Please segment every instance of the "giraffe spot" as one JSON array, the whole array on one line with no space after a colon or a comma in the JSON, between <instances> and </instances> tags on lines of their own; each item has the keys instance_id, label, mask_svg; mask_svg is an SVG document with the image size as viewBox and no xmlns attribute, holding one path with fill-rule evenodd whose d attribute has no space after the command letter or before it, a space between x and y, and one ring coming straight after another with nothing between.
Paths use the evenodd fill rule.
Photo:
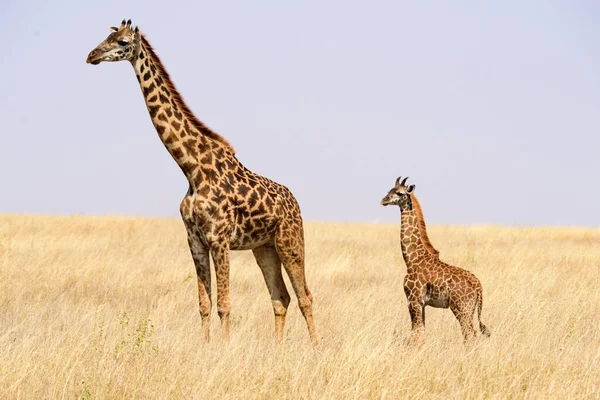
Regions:
<instances>
[{"instance_id":1,"label":"giraffe spot","mask_svg":"<svg viewBox=\"0 0 600 400\"><path fill-rule=\"evenodd\" d=\"M183 143L184 149L185 147L187 154L191 156L195 158L196 158L198 154L195 141L190 139L184 142Z\"/></svg>"},{"instance_id":2,"label":"giraffe spot","mask_svg":"<svg viewBox=\"0 0 600 400\"><path fill-rule=\"evenodd\" d=\"M224 162L220 160L216 160L215 162L215 166L216 170L220 173L225 169L225 164Z\"/></svg>"},{"instance_id":3,"label":"giraffe spot","mask_svg":"<svg viewBox=\"0 0 600 400\"><path fill-rule=\"evenodd\" d=\"M159 135L161 136L163 135L165 131L165 127L161 125L157 125L159 124L155 125L155 127Z\"/></svg>"},{"instance_id":4,"label":"giraffe spot","mask_svg":"<svg viewBox=\"0 0 600 400\"><path fill-rule=\"evenodd\" d=\"M151 74L150 71L147 71L143 76L143 80L146 81L147 81L151 78Z\"/></svg>"},{"instance_id":5,"label":"giraffe spot","mask_svg":"<svg viewBox=\"0 0 600 400\"><path fill-rule=\"evenodd\" d=\"M238 194L243 197L245 198L248 193L250 189L249 187L243 184L239 184L237 188Z\"/></svg>"},{"instance_id":6,"label":"giraffe spot","mask_svg":"<svg viewBox=\"0 0 600 400\"><path fill-rule=\"evenodd\" d=\"M175 121L173 121L171 125L175 128L175 130L179 131L181 127L181 124L179 122Z\"/></svg>"},{"instance_id":7,"label":"giraffe spot","mask_svg":"<svg viewBox=\"0 0 600 400\"><path fill-rule=\"evenodd\" d=\"M219 214L219 211L215 204L211 203L210 203L207 208L207 212L211 215ZM215 230L222 230L223 228L222 224L218 224L215 226Z\"/></svg>"},{"instance_id":8,"label":"giraffe spot","mask_svg":"<svg viewBox=\"0 0 600 400\"><path fill-rule=\"evenodd\" d=\"M156 87L153 81L149 86L143 88L143 92L146 97L151 93L153 92Z\"/></svg>"},{"instance_id":9,"label":"giraffe spot","mask_svg":"<svg viewBox=\"0 0 600 400\"><path fill-rule=\"evenodd\" d=\"M160 120L164 122L168 122L168 120L165 114L164 113L160 113L157 118L159 119L157 120Z\"/></svg>"},{"instance_id":10,"label":"giraffe spot","mask_svg":"<svg viewBox=\"0 0 600 400\"><path fill-rule=\"evenodd\" d=\"M226 159L227 169L231 170L235 169L235 168L237 164L234 160L236 160L232 157L229 157Z\"/></svg>"},{"instance_id":11,"label":"giraffe spot","mask_svg":"<svg viewBox=\"0 0 600 400\"><path fill-rule=\"evenodd\" d=\"M201 163L204 164L208 164L212 165L213 159L212 153L211 152L207 152L201 160Z\"/></svg>"},{"instance_id":12,"label":"giraffe spot","mask_svg":"<svg viewBox=\"0 0 600 400\"><path fill-rule=\"evenodd\" d=\"M144 51L142 51L139 56L140 60L143 60L146 56Z\"/></svg>"},{"instance_id":13,"label":"giraffe spot","mask_svg":"<svg viewBox=\"0 0 600 400\"><path fill-rule=\"evenodd\" d=\"M164 142L166 144L171 144L175 142L176 141L176 137L170 133L169 133L167 137Z\"/></svg>"},{"instance_id":14,"label":"giraffe spot","mask_svg":"<svg viewBox=\"0 0 600 400\"><path fill-rule=\"evenodd\" d=\"M160 106L148 106L149 113L152 119L153 117L153 120L156 116L156 115L160 108Z\"/></svg>"},{"instance_id":15,"label":"giraffe spot","mask_svg":"<svg viewBox=\"0 0 600 400\"><path fill-rule=\"evenodd\" d=\"M254 207L258 201L258 197L256 192L254 191L253 190L250 194L250 195L248 198L248 204L249 208L254 208Z\"/></svg>"},{"instance_id":16,"label":"giraffe spot","mask_svg":"<svg viewBox=\"0 0 600 400\"><path fill-rule=\"evenodd\" d=\"M190 128L188 124L187 123L187 119L184 124L184 131L189 135L194 137L198 137L198 132L194 129Z\"/></svg>"},{"instance_id":17,"label":"giraffe spot","mask_svg":"<svg viewBox=\"0 0 600 400\"><path fill-rule=\"evenodd\" d=\"M183 117L182 113L176 110L174 110L174 114L175 118L179 121L181 121Z\"/></svg>"},{"instance_id":18,"label":"giraffe spot","mask_svg":"<svg viewBox=\"0 0 600 400\"><path fill-rule=\"evenodd\" d=\"M160 102L163 104L167 104L169 103L169 99L161 93L159 95Z\"/></svg>"},{"instance_id":19,"label":"giraffe spot","mask_svg":"<svg viewBox=\"0 0 600 400\"><path fill-rule=\"evenodd\" d=\"M209 185L206 184L202 185L202 179L201 174L197 173L195 177L194 176L194 181L198 190L198 194L202 196L207 196L210 190Z\"/></svg>"},{"instance_id":20,"label":"giraffe spot","mask_svg":"<svg viewBox=\"0 0 600 400\"><path fill-rule=\"evenodd\" d=\"M216 181L216 172L211 168L202 168L202 171L208 182L212 182Z\"/></svg>"},{"instance_id":21,"label":"giraffe spot","mask_svg":"<svg viewBox=\"0 0 600 400\"><path fill-rule=\"evenodd\" d=\"M172 149L172 153L175 158L179 158L183 157L184 154L182 150L180 150L182 149L177 147ZM171 135L168 136L171 137Z\"/></svg>"},{"instance_id":22,"label":"giraffe spot","mask_svg":"<svg viewBox=\"0 0 600 400\"><path fill-rule=\"evenodd\" d=\"M266 207L269 212L272 212L273 206L273 202L272 200L268 195L264 203Z\"/></svg>"},{"instance_id":23,"label":"giraffe spot","mask_svg":"<svg viewBox=\"0 0 600 400\"><path fill-rule=\"evenodd\" d=\"M258 194L260 198L263 198L266 193L266 190L261 186L260 185L257 189Z\"/></svg>"},{"instance_id":24,"label":"giraffe spot","mask_svg":"<svg viewBox=\"0 0 600 400\"><path fill-rule=\"evenodd\" d=\"M259 216L264 214L265 212L265 208L263 204L261 203L260 203L257 209L252 211L251 210L250 216L253 217Z\"/></svg>"},{"instance_id":25,"label":"giraffe spot","mask_svg":"<svg viewBox=\"0 0 600 400\"><path fill-rule=\"evenodd\" d=\"M173 113L171 107L166 107L165 110L166 113L169 118L172 117Z\"/></svg>"},{"instance_id":26,"label":"giraffe spot","mask_svg":"<svg viewBox=\"0 0 600 400\"><path fill-rule=\"evenodd\" d=\"M150 103L156 102L157 98L158 98L157 95L155 95L151 97L148 100L149 104Z\"/></svg>"},{"instance_id":27,"label":"giraffe spot","mask_svg":"<svg viewBox=\"0 0 600 400\"><path fill-rule=\"evenodd\" d=\"M219 185L223 190L223 191L227 193L231 193L233 190L233 188L231 184L225 180L222 180Z\"/></svg>"},{"instance_id":28,"label":"giraffe spot","mask_svg":"<svg viewBox=\"0 0 600 400\"><path fill-rule=\"evenodd\" d=\"M222 190L217 188L214 192L212 199L212 201L216 202L218 204L226 200L226 197Z\"/></svg>"},{"instance_id":29,"label":"giraffe spot","mask_svg":"<svg viewBox=\"0 0 600 400\"><path fill-rule=\"evenodd\" d=\"M225 178L229 185L233 186L234 184L234 179L233 175L229 170L225 176Z\"/></svg>"},{"instance_id":30,"label":"giraffe spot","mask_svg":"<svg viewBox=\"0 0 600 400\"><path fill-rule=\"evenodd\" d=\"M186 161L181 164L181 165L184 172L189 173L193 171L193 170L197 168L197 164L189 161Z\"/></svg>"}]
</instances>

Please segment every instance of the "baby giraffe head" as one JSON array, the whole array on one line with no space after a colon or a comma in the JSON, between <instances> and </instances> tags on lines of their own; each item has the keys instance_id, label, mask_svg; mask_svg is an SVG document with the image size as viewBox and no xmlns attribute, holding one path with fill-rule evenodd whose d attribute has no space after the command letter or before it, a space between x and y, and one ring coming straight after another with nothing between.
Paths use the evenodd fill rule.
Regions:
<instances>
[{"instance_id":1,"label":"baby giraffe head","mask_svg":"<svg viewBox=\"0 0 600 400\"><path fill-rule=\"evenodd\" d=\"M106 39L102 42L93 50L88 55L86 62L95 65L105 61L112 62L125 60L132 61L137 57L140 46L141 35L137 26L133 30L131 27L131 20L127 21L123 20L119 28L115 27L110 28L111 32Z\"/></svg>"},{"instance_id":2,"label":"baby giraffe head","mask_svg":"<svg viewBox=\"0 0 600 400\"><path fill-rule=\"evenodd\" d=\"M407 211L412 210L412 202L411 195L414 191L416 185L405 186L408 177L404 178L404 180L400 181L401 177L398 177L396 181L395 185L381 201L381 205L387 206L388 205L398 205L402 211Z\"/></svg>"}]
</instances>

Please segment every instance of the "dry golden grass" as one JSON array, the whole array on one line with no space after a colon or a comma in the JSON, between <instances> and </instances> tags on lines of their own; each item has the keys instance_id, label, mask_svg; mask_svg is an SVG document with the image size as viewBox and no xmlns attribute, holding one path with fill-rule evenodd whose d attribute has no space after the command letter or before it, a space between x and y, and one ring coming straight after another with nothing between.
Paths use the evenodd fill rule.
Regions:
<instances>
[{"instance_id":1,"label":"dry golden grass","mask_svg":"<svg viewBox=\"0 0 600 400\"><path fill-rule=\"evenodd\" d=\"M493 332L489 340L480 339L470 352L463 347L459 327L450 311L427 308L426 344L418 350L404 345L410 324L401 284L405 271L398 243L399 225L306 223L308 283L315 297L314 308L320 345L313 348L294 296L288 314L284 345L277 347L273 339L274 321L266 287L250 252L234 252L232 260L232 341L228 345L220 339L218 317L213 312L212 341L208 346L201 342L195 278L182 224L178 219L0 216L0 398L247 398L597 398L600 394L600 230L567 228L429 227L431 239L445 261L468 268L478 276L484 287L483 319Z\"/></svg>"}]
</instances>

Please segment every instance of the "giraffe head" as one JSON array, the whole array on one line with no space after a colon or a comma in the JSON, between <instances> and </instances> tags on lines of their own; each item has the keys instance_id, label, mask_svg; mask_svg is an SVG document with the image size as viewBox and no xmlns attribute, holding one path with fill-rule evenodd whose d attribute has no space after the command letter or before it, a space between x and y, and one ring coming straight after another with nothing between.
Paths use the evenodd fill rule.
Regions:
<instances>
[{"instance_id":1,"label":"giraffe head","mask_svg":"<svg viewBox=\"0 0 600 400\"><path fill-rule=\"evenodd\" d=\"M86 62L96 65L104 61L108 61L112 62L125 60L130 61L134 60L138 53L140 47L141 35L137 26L133 30L131 26L131 20L127 21L123 20L119 28L115 27L110 28L111 32L106 39L102 42L93 50L88 55Z\"/></svg>"},{"instance_id":2,"label":"giraffe head","mask_svg":"<svg viewBox=\"0 0 600 400\"><path fill-rule=\"evenodd\" d=\"M387 206L388 205L398 205L402 211L412 210L412 202L411 195L414 191L415 185L406 186L405 184L408 177L401 181L401 177L398 177L396 181L395 185L381 201L381 205Z\"/></svg>"}]
</instances>

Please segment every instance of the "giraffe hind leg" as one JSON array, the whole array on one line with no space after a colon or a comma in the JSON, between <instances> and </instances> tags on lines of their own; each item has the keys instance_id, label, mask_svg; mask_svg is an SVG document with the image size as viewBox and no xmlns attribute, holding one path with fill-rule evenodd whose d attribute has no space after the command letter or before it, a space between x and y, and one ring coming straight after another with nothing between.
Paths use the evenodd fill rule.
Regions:
<instances>
[{"instance_id":1,"label":"giraffe hind leg","mask_svg":"<svg viewBox=\"0 0 600 400\"><path fill-rule=\"evenodd\" d=\"M486 337L490 337L491 333L488 327L482 323L481 319L482 305L482 296L481 292L478 296L477 307L477 311L480 330L482 334Z\"/></svg>"},{"instance_id":2,"label":"giraffe hind leg","mask_svg":"<svg viewBox=\"0 0 600 400\"><path fill-rule=\"evenodd\" d=\"M304 251L304 242L302 232L298 233L291 229L284 230L280 227L276 234L276 241L277 251L287 273L299 303L299 307L305 319L311 340L314 344L318 343L312 308L312 295L308 289L305 276Z\"/></svg>"},{"instance_id":3,"label":"giraffe hind leg","mask_svg":"<svg viewBox=\"0 0 600 400\"><path fill-rule=\"evenodd\" d=\"M474 341L476 337L476 331L474 323L474 313L475 309L473 306L470 311L459 307L451 307L451 309L460 324L463 336L464 342L467 345L471 345Z\"/></svg>"},{"instance_id":4,"label":"giraffe hind leg","mask_svg":"<svg viewBox=\"0 0 600 400\"><path fill-rule=\"evenodd\" d=\"M290 299L282 274L281 260L273 244L269 243L253 249L254 256L263 274L264 279L270 294L271 299L275 316L275 335L278 342L282 342L283 338L286 314Z\"/></svg>"}]
</instances>

